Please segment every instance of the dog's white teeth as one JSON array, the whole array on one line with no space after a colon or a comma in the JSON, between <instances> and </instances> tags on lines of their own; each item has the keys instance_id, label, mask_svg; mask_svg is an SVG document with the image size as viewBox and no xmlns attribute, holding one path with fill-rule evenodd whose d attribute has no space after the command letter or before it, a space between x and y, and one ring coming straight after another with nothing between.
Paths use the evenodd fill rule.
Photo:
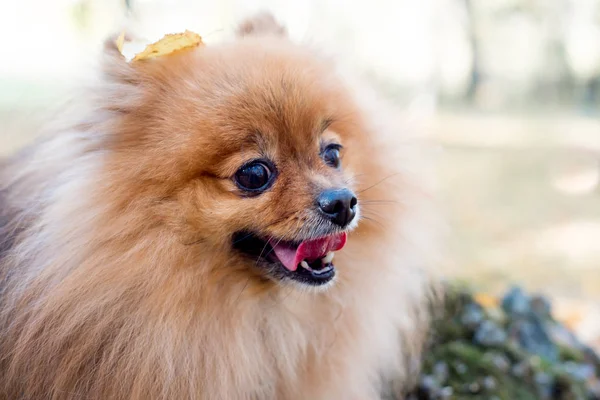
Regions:
<instances>
[{"instance_id":1,"label":"dog's white teeth","mask_svg":"<svg viewBox=\"0 0 600 400\"><path fill-rule=\"evenodd\" d=\"M330 251L331 252L328 252L326 256L321 259L324 265L325 264L331 263L334 257L334 252Z\"/></svg>"},{"instance_id":2,"label":"dog's white teeth","mask_svg":"<svg viewBox=\"0 0 600 400\"><path fill-rule=\"evenodd\" d=\"M329 265L323 268L324 269L316 270L312 271L314 275L322 275L330 272L333 268L331 265Z\"/></svg>"},{"instance_id":3,"label":"dog's white teeth","mask_svg":"<svg viewBox=\"0 0 600 400\"><path fill-rule=\"evenodd\" d=\"M301 260L300 266L310 271L312 271L312 270L308 264L307 261L303 260L302 262Z\"/></svg>"}]
</instances>

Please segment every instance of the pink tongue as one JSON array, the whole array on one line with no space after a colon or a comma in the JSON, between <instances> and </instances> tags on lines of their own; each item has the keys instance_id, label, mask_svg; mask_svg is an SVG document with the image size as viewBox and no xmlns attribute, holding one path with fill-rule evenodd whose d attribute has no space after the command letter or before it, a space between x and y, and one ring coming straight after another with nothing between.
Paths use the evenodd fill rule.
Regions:
<instances>
[{"instance_id":1,"label":"pink tongue","mask_svg":"<svg viewBox=\"0 0 600 400\"><path fill-rule=\"evenodd\" d=\"M332 235L313 240L304 241L296 248L287 243L277 243L277 241L270 241L269 243L273 248L275 254L279 260L288 270L292 271L296 270L301 261L305 260L312 261L322 258L327 255L328 252L340 250L345 245L347 237L346 233L339 233L341 234Z\"/></svg>"}]
</instances>

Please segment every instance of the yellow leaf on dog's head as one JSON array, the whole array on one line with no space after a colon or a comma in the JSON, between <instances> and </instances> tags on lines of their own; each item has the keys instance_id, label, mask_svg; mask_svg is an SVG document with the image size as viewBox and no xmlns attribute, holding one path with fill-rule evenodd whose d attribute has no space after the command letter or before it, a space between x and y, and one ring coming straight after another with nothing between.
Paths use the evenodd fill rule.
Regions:
<instances>
[{"instance_id":1,"label":"yellow leaf on dog's head","mask_svg":"<svg viewBox=\"0 0 600 400\"><path fill-rule=\"evenodd\" d=\"M135 55L132 61L140 61L163 56L179 51L196 47L203 44L201 37L195 33L187 30L183 33L173 34L168 34L158 41L149 45L141 52Z\"/></svg>"}]
</instances>

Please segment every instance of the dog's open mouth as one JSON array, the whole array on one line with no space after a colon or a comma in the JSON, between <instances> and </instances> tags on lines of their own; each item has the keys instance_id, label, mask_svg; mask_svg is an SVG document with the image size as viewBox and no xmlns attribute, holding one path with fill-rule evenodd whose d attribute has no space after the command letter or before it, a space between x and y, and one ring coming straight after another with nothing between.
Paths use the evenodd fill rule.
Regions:
<instances>
[{"instance_id":1,"label":"dog's open mouth","mask_svg":"<svg viewBox=\"0 0 600 400\"><path fill-rule=\"evenodd\" d=\"M233 244L235 248L254 259L257 266L266 267L272 276L280 279L285 278L292 279L299 282L315 286L326 284L334 278L336 272L333 262L334 252L341 249L346 243L346 233L339 233L299 242L292 242L275 239L264 240L252 233L246 232L238 232L233 239Z\"/></svg>"}]
</instances>

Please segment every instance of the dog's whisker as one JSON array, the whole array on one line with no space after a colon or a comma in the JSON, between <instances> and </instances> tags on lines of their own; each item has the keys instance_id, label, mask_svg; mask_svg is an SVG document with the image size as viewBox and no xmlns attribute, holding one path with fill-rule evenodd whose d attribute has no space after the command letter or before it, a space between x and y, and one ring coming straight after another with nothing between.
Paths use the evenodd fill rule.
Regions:
<instances>
[{"instance_id":1,"label":"dog's whisker","mask_svg":"<svg viewBox=\"0 0 600 400\"><path fill-rule=\"evenodd\" d=\"M266 248L269 244L269 243L273 238L271 235L266 242L265 240L265 243L256 261L255 266L259 266L258 265Z\"/></svg>"},{"instance_id":2,"label":"dog's whisker","mask_svg":"<svg viewBox=\"0 0 600 400\"><path fill-rule=\"evenodd\" d=\"M394 200L363 200L360 202L361 206L368 205L390 204L402 204L398 201Z\"/></svg>"},{"instance_id":3,"label":"dog's whisker","mask_svg":"<svg viewBox=\"0 0 600 400\"><path fill-rule=\"evenodd\" d=\"M238 244L243 241L251 237L252 235L252 233L249 233L243 236L243 237L236 240L232 243L233 245Z\"/></svg>"},{"instance_id":4,"label":"dog's whisker","mask_svg":"<svg viewBox=\"0 0 600 400\"><path fill-rule=\"evenodd\" d=\"M384 216L380 214L379 210L368 209L364 209L362 215L371 216L369 217L385 218Z\"/></svg>"},{"instance_id":5,"label":"dog's whisker","mask_svg":"<svg viewBox=\"0 0 600 400\"><path fill-rule=\"evenodd\" d=\"M271 249L264 255L264 258L268 257L274 250L277 245L279 245L282 241L282 239L278 239L275 245L271 245Z\"/></svg>"},{"instance_id":6,"label":"dog's whisker","mask_svg":"<svg viewBox=\"0 0 600 400\"><path fill-rule=\"evenodd\" d=\"M364 219L372 222L379 226L379 227L384 228L384 226L382 222L372 217L367 216L363 215L362 218Z\"/></svg>"},{"instance_id":7,"label":"dog's whisker","mask_svg":"<svg viewBox=\"0 0 600 400\"><path fill-rule=\"evenodd\" d=\"M395 173L390 175L389 175L372 185L364 189L358 191L357 194L363 193L377 186L385 181L390 178L395 176L399 175L399 173Z\"/></svg>"},{"instance_id":8,"label":"dog's whisker","mask_svg":"<svg viewBox=\"0 0 600 400\"><path fill-rule=\"evenodd\" d=\"M250 278L247 278L247 279L234 302L235 303L237 303L248 286L250 281Z\"/></svg>"}]
</instances>

